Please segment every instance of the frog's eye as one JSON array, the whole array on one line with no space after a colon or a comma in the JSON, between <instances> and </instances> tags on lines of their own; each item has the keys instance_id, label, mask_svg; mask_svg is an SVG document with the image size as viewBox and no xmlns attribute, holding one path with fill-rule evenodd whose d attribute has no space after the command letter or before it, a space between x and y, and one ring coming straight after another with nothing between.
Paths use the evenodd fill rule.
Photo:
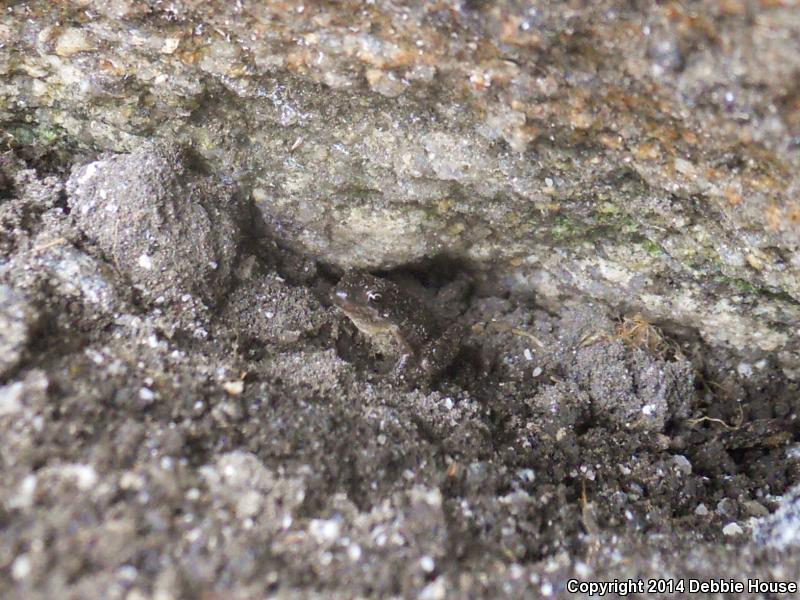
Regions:
<instances>
[{"instance_id":1,"label":"frog's eye","mask_svg":"<svg viewBox=\"0 0 800 600\"><path fill-rule=\"evenodd\" d=\"M381 294L372 290L368 290L366 294L368 300L372 302L373 301L379 300L381 298Z\"/></svg>"}]
</instances>

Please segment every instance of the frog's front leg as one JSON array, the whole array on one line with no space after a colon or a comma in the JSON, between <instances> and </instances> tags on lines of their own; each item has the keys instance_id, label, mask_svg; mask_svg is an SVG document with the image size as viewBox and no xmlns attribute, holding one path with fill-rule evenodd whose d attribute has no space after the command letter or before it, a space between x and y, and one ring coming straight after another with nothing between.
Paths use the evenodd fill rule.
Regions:
<instances>
[{"instance_id":1,"label":"frog's front leg","mask_svg":"<svg viewBox=\"0 0 800 600\"><path fill-rule=\"evenodd\" d=\"M416 358L412 352L405 352L398 359L390 374L390 380L399 387L410 389L416 386L420 378L420 374Z\"/></svg>"},{"instance_id":2,"label":"frog's front leg","mask_svg":"<svg viewBox=\"0 0 800 600\"><path fill-rule=\"evenodd\" d=\"M463 337L463 327L456 325L450 328L441 336L431 341L420 349L418 353L408 351L401 354L391 373L391 380L398 386L409 390L419 387L428 387L451 365L461 348L461 341Z\"/></svg>"},{"instance_id":3,"label":"frog's front leg","mask_svg":"<svg viewBox=\"0 0 800 600\"><path fill-rule=\"evenodd\" d=\"M454 323L447 328L440 336L432 340L421 351L419 361L419 369L426 374L427 379L433 380L444 372L453 362L461 349L461 344L465 334L464 326Z\"/></svg>"}]
</instances>

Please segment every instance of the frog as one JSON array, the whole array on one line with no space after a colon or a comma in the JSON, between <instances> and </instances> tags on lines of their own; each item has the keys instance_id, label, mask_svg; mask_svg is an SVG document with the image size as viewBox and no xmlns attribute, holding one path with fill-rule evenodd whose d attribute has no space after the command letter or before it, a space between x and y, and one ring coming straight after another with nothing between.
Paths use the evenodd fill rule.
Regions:
<instances>
[{"instance_id":1,"label":"frog","mask_svg":"<svg viewBox=\"0 0 800 600\"><path fill-rule=\"evenodd\" d=\"M386 356L398 357L390 376L394 381L408 387L420 387L431 384L453 363L461 348L464 330L460 324L446 322L435 314L425 303L390 280L362 272L352 271L344 274L334 289L332 295L332 301L369 340L377 351Z\"/></svg>"}]
</instances>

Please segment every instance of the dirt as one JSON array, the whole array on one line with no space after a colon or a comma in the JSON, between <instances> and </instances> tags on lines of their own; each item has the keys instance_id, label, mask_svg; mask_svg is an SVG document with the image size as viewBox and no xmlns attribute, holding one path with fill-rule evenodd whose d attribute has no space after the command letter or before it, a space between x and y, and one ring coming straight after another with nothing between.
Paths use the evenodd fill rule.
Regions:
<instances>
[{"instance_id":1,"label":"dirt","mask_svg":"<svg viewBox=\"0 0 800 600\"><path fill-rule=\"evenodd\" d=\"M670 579L792 580L800 570L798 389L771 360L748 364L675 325L617 313L584 297L567 297L554 309L454 263L418 264L380 274L402 285L445 319L460 322L470 333L455 364L432 386L409 390L393 386L372 346L328 300L341 271L288 250L265 235L249 206L183 147L149 142L130 154L101 156L68 172L41 173L14 156L2 163L7 195L0 202L0 377L0 595L4 598L211 598L399 596L431 599L449 597L566 596L569 580Z\"/></svg>"}]
</instances>

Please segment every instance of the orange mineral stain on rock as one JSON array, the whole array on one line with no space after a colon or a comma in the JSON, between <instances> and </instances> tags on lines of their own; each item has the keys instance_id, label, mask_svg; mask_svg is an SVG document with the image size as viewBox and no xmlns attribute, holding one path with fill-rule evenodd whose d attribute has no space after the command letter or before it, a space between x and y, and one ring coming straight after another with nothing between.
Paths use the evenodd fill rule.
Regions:
<instances>
[{"instance_id":1,"label":"orange mineral stain on rock","mask_svg":"<svg viewBox=\"0 0 800 600\"><path fill-rule=\"evenodd\" d=\"M743 203L743 199L742 195L738 192L735 186L731 185L726 188L724 194L726 199L731 206L738 206Z\"/></svg>"},{"instance_id":2,"label":"orange mineral stain on rock","mask_svg":"<svg viewBox=\"0 0 800 600\"><path fill-rule=\"evenodd\" d=\"M788 211L787 218L790 224L794 227L800 225L800 203L794 203Z\"/></svg>"},{"instance_id":3,"label":"orange mineral stain on rock","mask_svg":"<svg viewBox=\"0 0 800 600\"><path fill-rule=\"evenodd\" d=\"M772 204L765 209L765 216L768 227L774 231L779 231L783 222L783 217L781 208L775 204Z\"/></svg>"},{"instance_id":4,"label":"orange mineral stain on rock","mask_svg":"<svg viewBox=\"0 0 800 600\"><path fill-rule=\"evenodd\" d=\"M634 151L634 156L640 160L656 160L660 158L661 152L658 144L651 142L643 142L638 145Z\"/></svg>"}]
</instances>

